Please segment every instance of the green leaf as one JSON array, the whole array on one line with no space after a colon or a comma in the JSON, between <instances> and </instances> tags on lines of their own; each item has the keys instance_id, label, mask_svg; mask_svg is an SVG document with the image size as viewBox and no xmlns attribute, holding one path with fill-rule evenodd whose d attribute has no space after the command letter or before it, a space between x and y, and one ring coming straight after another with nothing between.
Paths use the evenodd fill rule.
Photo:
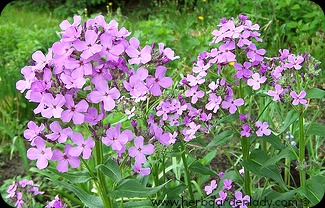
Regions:
<instances>
[{"instance_id":1,"label":"green leaf","mask_svg":"<svg viewBox=\"0 0 325 208\"><path fill-rule=\"evenodd\" d=\"M212 175L217 176L217 173L214 171L210 169L201 163L197 161L196 161L192 163L189 167L190 170L204 175Z\"/></svg>"},{"instance_id":2,"label":"green leaf","mask_svg":"<svg viewBox=\"0 0 325 208\"><path fill-rule=\"evenodd\" d=\"M123 208L150 208L154 207L151 205L153 205L151 201L147 200L142 200L140 201L134 201L124 202L123 204Z\"/></svg>"},{"instance_id":3,"label":"green leaf","mask_svg":"<svg viewBox=\"0 0 325 208\"><path fill-rule=\"evenodd\" d=\"M87 170L80 171L76 171L72 172L72 171L64 173L62 173L58 172L55 168L50 167L46 168L53 174L68 180L69 181L73 183L84 183L92 179L92 178Z\"/></svg>"},{"instance_id":4,"label":"green leaf","mask_svg":"<svg viewBox=\"0 0 325 208\"><path fill-rule=\"evenodd\" d=\"M99 166L95 167L98 169L107 176L114 181L118 182L122 179L121 175L121 171L117 163L111 159L109 159L104 166L104 164L97 165Z\"/></svg>"},{"instance_id":5,"label":"green leaf","mask_svg":"<svg viewBox=\"0 0 325 208\"><path fill-rule=\"evenodd\" d=\"M312 206L314 206L320 202L324 196L325 188L325 177L321 175L315 175L317 176L313 176L306 181L306 186L303 190L303 187L298 188L298 193L299 193L304 196L311 202Z\"/></svg>"},{"instance_id":6,"label":"green leaf","mask_svg":"<svg viewBox=\"0 0 325 208\"><path fill-rule=\"evenodd\" d=\"M233 138L233 133L234 135L233 131L227 130L229 131L225 131L221 133L214 137L212 141L208 144L207 148L214 146L218 146L219 145L227 142L231 139Z\"/></svg>"},{"instance_id":7,"label":"green leaf","mask_svg":"<svg viewBox=\"0 0 325 208\"><path fill-rule=\"evenodd\" d=\"M297 26L297 22L288 22L286 26L289 28L296 28Z\"/></svg>"},{"instance_id":8,"label":"green leaf","mask_svg":"<svg viewBox=\"0 0 325 208\"><path fill-rule=\"evenodd\" d=\"M249 160L245 161L243 161L243 166L253 173L255 174L263 177L270 178L279 183L283 188L287 190L287 188L283 180L279 170L276 165L271 165L264 167L263 166L264 162L265 163L270 159L264 151L260 150L254 150L251 154Z\"/></svg>"},{"instance_id":9,"label":"green leaf","mask_svg":"<svg viewBox=\"0 0 325 208\"><path fill-rule=\"evenodd\" d=\"M325 96L325 91L321 89L317 88L311 88L313 89L306 90L306 98L324 98Z\"/></svg>"},{"instance_id":10,"label":"green leaf","mask_svg":"<svg viewBox=\"0 0 325 208\"><path fill-rule=\"evenodd\" d=\"M279 150L283 150L286 146L282 143L280 139L272 133L271 135L267 136L263 135L265 136L259 137L259 138L265 141L266 141L272 145L275 149Z\"/></svg>"},{"instance_id":11,"label":"green leaf","mask_svg":"<svg viewBox=\"0 0 325 208\"><path fill-rule=\"evenodd\" d=\"M325 126L320 124L314 123L312 123L307 133L305 134L308 135L315 135L324 136L325 134Z\"/></svg>"},{"instance_id":12,"label":"green leaf","mask_svg":"<svg viewBox=\"0 0 325 208\"><path fill-rule=\"evenodd\" d=\"M164 186L167 182L166 183L156 187L149 188L142 185L140 183L133 179L123 179L125 180L121 180L116 188L116 190L111 191L108 193L110 196L117 197L125 197L129 198L136 197L147 197L156 193Z\"/></svg>"},{"instance_id":13,"label":"green leaf","mask_svg":"<svg viewBox=\"0 0 325 208\"><path fill-rule=\"evenodd\" d=\"M52 182L59 185L62 187L67 189L72 192L83 202L85 206L92 208L96 207L97 208L104 208L104 206L100 197L89 194L83 190L71 184L65 182L59 181L54 181Z\"/></svg>"},{"instance_id":14,"label":"green leaf","mask_svg":"<svg viewBox=\"0 0 325 208\"><path fill-rule=\"evenodd\" d=\"M264 163L263 163L262 167L266 167L266 166L274 164L280 160L280 159L285 158L290 158L292 160L296 159L296 155L298 154L298 150L294 147L289 146L284 149L278 154L275 155L269 159ZM293 152L294 151L296 152Z\"/></svg>"},{"instance_id":15,"label":"green leaf","mask_svg":"<svg viewBox=\"0 0 325 208\"><path fill-rule=\"evenodd\" d=\"M280 130L279 134L281 134L285 131L286 131L289 126L299 118L299 112L295 111L296 110L293 110L289 111L289 112L286 117L281 130Z\"/></svg>"},{"instance_id":16,"label":"green leaf","mask_svg":"<svg viewBox=\"0 0 325 208\"><path fill-rule=\"evenodd\" d=\"M202 158L202 164L206 165L210 163L213 158L214 158L217 153L217 150L212 150L214 151L211 151L204 156L204 158Z\"/></svg>"},{"instance_id":17,"label":"green leaf","mask_svg":"<svg viewBox=\"0 0 325 208\"><path fill-rule=\"evenodd\" d=\"M236 114L231 114L217 121L218 125L220 123L230 123L236 120L238 120L238 115L239 117L238 113L234 113Z\"/></svg>"}]
</instances>

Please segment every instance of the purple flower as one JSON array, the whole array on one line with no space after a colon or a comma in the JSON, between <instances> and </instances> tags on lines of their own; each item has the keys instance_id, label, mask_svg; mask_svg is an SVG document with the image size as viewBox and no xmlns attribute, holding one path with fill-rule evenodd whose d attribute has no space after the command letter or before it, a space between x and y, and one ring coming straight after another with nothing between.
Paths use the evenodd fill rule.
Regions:
<instances>
[{"instance_id":1,"label":"purple flower","mask_svg":"<svg viewBox=\"0 0 325 208\"><path fill-rule=\"evenodd\" d=\"M241 136L249 137L250 135L251 128L246 124L243 124L242 127L242 131L240 132Z\"/></svg>"},{"instance_id":2,"label":"purple flower","mask_svg":"<svg viewBox=\"0 0 325 208\"><path fill-rule=\"evenodd\" d=\"M35 138L40 136L43 133L44 129L44 124L41 124L39 128L33 121L29 121L27 125L28 129L27 128L24 132L24 136L30 143L31 141L31 145L34 146L34 142L33 142Z\"/></svg>"},{"instance_id":3,"label":"purple flower","mask_svg":"<svg viewBox=\"0 0 325 208\"><path fill-rule=\"evenodd\" d=\"M222 101L222 100L221 96L218 96L213 93L211 94L210 95L208 101L209 99L209 103L206 104L205 107L207 110L213 110L214 113L216 113L220 107L220 105Z\"/></svg>"},{"instance_id":4,"label":"purple flower","mask_svg":"<svg viewBox=\"0 0 325 208\"><path fill-rule=\"evenodd\" d=\"M196 76L194 76L190 74L188 74L186 78L186 80L188 83L188 85L193 86L191 87L198 85L199 85L205 82L204 76L201 75L203 74L199 74Z\"/></svg>"},{"instance_id":5,"label":"purple flower","mask_svg":"<svg viewBox=\"0 0 325 208\"><path fill-rule=\"evenodd\" d=\"M220 192L219 190L219 197L215 199L215 204L219 206L220 206L224 205L225 201L227 198L227 193L221 190Z\"/></svg>"},{"instance_id":6,"label":"purple flower","mask_svg":"<svg viewBox=\"0 0 325 208\"><path fill-rule=\"evenodd\" d=\"M102 142L106 145L108 146L112 146L112 149L118 151L120 151L125 145L128 141L132 140L133 136L132 132L129 130L125 130L122 132L120 131L121 127L121 123L119 123L114 127L110 127L110 128L106 130L106 136L102 138Z\"/></svg>"},{"instance_id":7,"label":"purple flower","mask_svg":"<svg viewBox=\"0 0 325 208\"><path fill-rule=\"evenodd\" d=\"M37 160L36 165L38 169L43 169L47 167L48 165L48 160L51 160L52 156L52 151L50 147L46 148L46 143L43 139L39 138L36 138L34 141L36 148L29 148L27 152L27 157L31 160Z\"/></svg>"},{"instance_id":8,"label":"purple flower","mask_svg":"<svg viewBox=\"0 0 325 208\"><path fill-rule=\"evenodd\" d=\"M20 192L19 191L16 195L16 200L17 200L14 206L17 208L22 208L25 203L22 199L22 193Z\"/></svg>"},{"instance_id":9,"label":"purple flower","mask_svg":"<svg viewBox=\"0 0 325 208\"><path fill-rule=\"evenodd\" d=\"M223 172L221 172L217 174L220 179L224 176L225 173Z\"/></svg>"},{"instance_id":10,"label":"purple flower","mask_svg":"<svg viewBox=\"0 0 325 208\"><path fill-rule=\"evenodd\" d=\"M280 96L283 92L284 90L281 85L276 84L275 86L275 90L274 91L270 90L268 91L268 95L273 97L274 102L275 101L280 100Z\"/></svg>"},{"instance_id":11,"label":"purple flower","mask_svg":"<svg viewBox=\"0 0 325 208\"><path fill-rule=\"evenodd\" d=\"M104 108L106 111L110 111L115 107L115 103L114 99L117 99L120 95L120 94L119 90L115 87L114 87L111 89L110 90L106 82L102 81L98 82L97 82L95 86L96 86L95 90L88 94L88 98L91 102L96 103L103 102L104 104Z\"/></svg>"},{"instance_id":12,"label":"purple flower","mask_svg":"<svg viewBox=\"0 0 325 208\"><path fill-rule=\"evenodd\" d=\"M257 49L255 44L253 43L251 43L248 47L249 51L247 53L247 57L253 62L257 61L258 62L262 61L263 59L262 54L263 56L266 52L266 50L264 49Z\"/></svg>"},{"instance_id":13,"label":"purple flower","mask_svg":"<svg viewBox=\"0 0 325 208\"><path fill-rule=\"evenodd\" d=\"M71 140L78 146L74 147L71 147L69 151L70 156L79 157L79 155L83 154L82 157L84 159L89 159L92 153L92 148L94 148L95 144L95 143L90 136L87 140L84 140L84 138L82 134L78 132L71 134Z\"/></svg>"},{"instance_id":14,"label":"purple flower","mask_svg":"<svg viewBox=\"0 0 325 208\"><path fill-rule=\"evenodd\" d=\"M155 73L155 77L148 77L147 80L147 86L148 86L150 91L154 96L158 96L162 94L161 89L160 87L165 88L169 88L172 84L172 79L169 77L164 77L167 70L168 69L164 66L158 66L156 69Z\"/></svg>"},{"instance_id":15,"label":"purple flower","mask_svg":"<svg viewBox=\"0 0 325 208\"><path fill-rule=\"evenodd\" d=\"M121 44L119 44L113 45L114 37L107 33L105 33L100 36L100 40L102 44L103 48L101 49L103 49L100 53L101 56L105 56L107 60L108 61L112 61L117 62L119 58L119 56L124 50L124 46Z\"/></svg>"},{"instance_id":16,"label":"purple flower","mask_svg":"<svg viewBox=\"0 0 325 208\"><path fill-rule=\"evenodd\" d=\"M294 91L290 92L291 97L294 99L292 103L294 105L298 105L299 103L305 106L306 106L307 102L307 101L308 100L304 99L306 95L306 93L303 89L299 94L299 95Z\"/></svg>"},{"instance_id":17,"label":"purple flower","mask_svg":"<svg viewBox=\"0 0 325 208\"><path fill-rule=\"evenodd\" d=\"M154 146L152 144L144 145L144 138L141 136L134 138L134 147L130 147L128 150L130 157L131 157L135 158L136 164L142 164L146 162L146 158L145 155L149 155L153 154L154 150Z\"/></svg>"},{"instance_id":18,"label":"purple flower","mask_svg":"<svg viewBox=\"0 0 325 208\"><path fill-rule=\"evenodd\" d=\"M85 41L77 40L73 42L74 47L79 51L82 51L81 58L86 59L90 58L92 56L98 52L101 51L102 47L101 45L96 44L97 39L98 37L97 33L93 30L87 30L85 33Z\"/></svg>"},{"instance_id":19,"label":"purple flower","mask_svg":"<svg viewBox=\"0 0 325 208\"><path fill-rule=\"evenodd\" d=\"M163 132L163 129L159 127L155 124L156 125L152 125L151 128L153 129L154 135L154 136L161 144L166 145L170 145L171 140L171 136L169 132Z\"/></svg>"},{"instance_id":20,"label":"purple flower","mask_svg":"<svg viewBox=\"0 0 325 208\"><path fill-rule=\"evenodd\" d=\"M193 122L190 122L188 126L189 126L189 129L183 129L182 133L184 136L184 141L188 142L189 141L195 138L196 138L195 133L200 129L201 125L197 125Z\"/></svg>"},{"instance_id":21,"label":"purple flower","mask_svg":"<svg viewBox=\"0 0 325 208\"><path fill-rule=\"evenodd\" d=\"M35 68L41 70L51 61L52 57L52 49L50 49L49 48L48 53L46 56L42 53L44 52L38 51L34 52L34 55L33 53L32 58L36 63Z\"/></svg>"},{"instance_id":22,"label":"purple flower","mask_svg":"<svg viewBox=\"0 0 325 208\"><path fill-rule=\"evenodd\" d=\"M164 48L164 44L163 43L159 43L158 46L159 48L159 52L162 53L160 54L164 56L163 62L165 62L165 63L173 60L181 58L179 56L175 56L175 55L174 51L170 48Z\"/></svg>"},{"instance_id":23,"label":"purple flower","mask_svg":"<svg viewBox=\"0 0 325 208\"><path fill-rule=\"evenodd\" d=\"M13 181L11 185L10 185L6 191L8 194L6 197L7 198L11 198L15 196L16 195L17 185L16 181Z\"/></svg>"},{"instance_id":24,"label":"purple flower","mask_svg":"<svg viewBox=\"0 0 325 208\"><path fill-rule=\"evenodd\" d=\"M237 107L240 106L244 105L244 100L241 98L239 98L235 100L234 101L232 97L230 98L229 99L222 102L222 108L225 109L229 109L230 114L234 114L237 110Z\"/></svg>"},{"instance_id":25,"label":"purple flower","mask_svg":"<svg viewBox=\"0 0 325 208\"><path fill-rule=\"evenodd\" d=\"M61 81L65 84L65 88L69 89L74 88L76 88L81 89L84 85L86 82L85 78L84 77L84 69L80 67L72 71L73 70L65 70L60 76ZM87 73L89 73L88 71Z\"/></svg>"},{"instance_id":26,"label":"purple flower","mask_svg":"<svg viewBox=\"0 0 325 208\"><path fill-rule=\"evenodd\" d=\"M244 62L244 64L242 65L236 62L234 63L234 67L237 71L235 75L233 75L239 79L248 79L253 73L249 68L251 67L251 63L249 62Z\"/></svg>"},{"instance_id":27,"label":"purple flower","mask_svg":"<svg viewBox=\"0 0 325 208\"><path fill-rule=\"evenodd\" d=\"M85 116L84 121L90 124L94 125L98 123L98 121L102 120L103 114L98 114L98 112L96 108L94 107L90 107L86 113L83 115Z\"/></svg>"},{"instance_id":28,"label":"purple flower","mask_svg":"<svg viewBox=\"0 0 325 208\"><path fill-rule=\"evenodd\" d=\"M193 87L192 87L188 90L185 92L185 96L188 97L192 97L191 99L191 103L195 104L198 100L200 98L204 97L204 92L203 90L197 91L198 87L198 85L197 85Z\"/></svg>"},{"instance_id":29,"label":"purple flower","mask_svg":"<svg viewBox=\"0 0 325 208\"><path fill-rule=\"evenodd\" d=\"M286 67L290 68L294 67L297 71L298 70L302 68L302 65L301 65L304 60L304 57L302 56L298 56L295 58L296 57L292 54L291 53L288 57L288 63L285 64Z\"/></svg>"},{"instance_id":30,"label":"purple flower","mask_svg":"<svg viewBox=\"0 0 325 208\"><path fill-rule=\"evenodd\" d=\"M235 195L235 198L232 206L235 207L233 206L238 207L239 205L239 208L247 208L247 205L250 201L250 196L246 195L245 194L244 198L242 192L238 191L236 191L234 195Z\"/></svg>"},{"instance_id":31,"label":"purple flower","mask_svg":"<svg viewBox=\"0 0 325 208\"><path fill-rule=\"evenodd\" d=\"M55 121L50 124L50 128L53 133L46 135L46 139L47 138L52 141L54 141L58 140L59 143L63 143L66 142L68 135L69 137L72 133L72 129L70 127L63 129L61 127L58 121Z\"/></svg>"},{"instance_id":32,"label":"purple flower","mask_svg":"<svg viewBox=\"0 0 325 208\"><path fill-rule=\"evenodd\" d=\"M127 61L131 64L140 64L140 63L144 64L148 63L151 59L151 49L153 49L149 46L145 46L141 51L138 51L138 50L140 43L138 39L134 37L132 37L129 41L130 44L125 51L129 57L131 57L132 58Z\"/></svg>"},{"instance_id":33,"label":"purple flower","mask_svg":"<svg viewBox=\"0 0 325 208\"><path fill-rule=\"evenodd\" d=\"M19 80L16 84L16 89L20 90L21 94L22 93L27 89L30 89L31 87L31 85L35 80L36 82L35 73L32 67L30 66L26 66L21 69L21 73L24 75L24 79L26 80Z\"/></svg>"},{"instance_id":34,"label":"purple flower","mask_svg":"<svg viewBox=\"0 0 325 208\"><path fill-rule=\"evenodd\" d=\"M64 205L61 199L60 199L58 195L57 196L56 194L55 199L48 203L49 204L44 207L47 208L64 208L68 206L65 204Z\"/></svg>"},{"instance_id":35,"label":"purple flower","mask_svg":"<svg viewBox=\"0 0 325 208\"><path fill-rule=\"evenodd\" d=\"M263 134L267 136L269 136L271 134L271 130L269 129L268 128L268 123L266 122L257 121L256 124L255 124L258 129L256 132L256 135L260 137L264 135Z\"/></svg>"},{"instance_id":36,"label":"purple flower","mask_svg":"<svg viewBox=\"0 0 325 208\"><path fill-rule=\"evenodd\" d=\"M63 110L62 107L65 103L66 102L64 96L60 94L56 95L56 98L54 99L52 94L48 93L46 93L43 98L43 100L42 100L46 107L46 108L41 111L41 115L46 118L51 118L52 116L55 118L60 118Z\"/></svg>"},{"instance_id":37,"label":"purple flower","mask_svg":"<svg viewBox=\"0 0 325 208\"><path fill-rule=\"evenodd\" d=\"M61 30L66 30L71 27L75 27L79 25L81 21L81 16L77 15L76 14L73 18L74 22L72 24L67 21L68 20L64 20L60 23L59 27L60 25Z\"/></svg>"},{"instance_id":38,"label":"purple flower","mask_svg":"<svg viewBox=\"0 0 325 208\"><path fill-rule=\"evenodd\" d=\"M250 86L254 86L253 87L254 90L258 90L259 89L261 84L264 83L265 83L266 79L265 75L264 77L263 75L261 78L259 73L254 73L252 76L252 78L250 78L247 80L247 84Z\"/></svg>"},{"instance_id":39,"label":"purple flower","mask_svg":"<svg viewBox=\"0 0 325 208\"><path fill-rule=\"evenodd\" d=\"M230 179L224 179L223 184L224 182L224 186L222 188L225 190L230 190L232 187L232 180Z\"/></svg>"},{"instance_id":40,"label":"purple flower","mask_svg":"<svg viewBox=\"0 0 325 208\"><path fill-rule=\"evenodd\" d=\"M141 163L137 163L137 161L134 165L132 165L133 170L134 168L134 172L138 173L143 176L149 175L151 171L150 168L143 168Z\"/></svg>"},{"instance_id":41,"label":"purple flower","mask_svg":"<svg viewBox=\"0 0 325 208\"><path fill-rule=\"evenodd\" d=\"M247 119L249 116L249 114L244 114L246 115L242 114L239 114L239 119L243 121Z\"/></svg>"},{"instance_id":42,"label":"purple flower","mask_svg":"<svg viewBox=\"0 0 325 208\"><path fill-rule=\"evenodd\" d=\"M58 161L58 163L56 167L59 172L67 172L69 163L72 168L76 168L80 166L80 161L78 157L72 156L69 153L69 152L73 145L67 144L64 149L65 152L64 153L59 150L53 150L53 153L52 160L57 161Z\"/></svg>"},{"instance_id":43,"label":"purple flower","mask_svg":"<svg viewBox=\"0 0 325 208\"><path fill-rule=\"evenodd\" d=\"M87 111L88 107L88 103L84 100L82 100L77 104L75 105L72 95L68 94L65 97L66 102L65 105L68 109L62 112L61 117L62 121L65 122L69 122L71 119L72 118L74 124L80 124L84 122L84 115L83 113Z\"/></svg>"},{"instance_id":44,"label":"purple flower","mask_svg":"<svg viewBox=\"0 0 325 208\"><path fill-rule=\"evenodd\" d=\"M210 195L213 191L214 190L218 187L217 186L216 180L212 180L210 184L211 185L205 186L205 188L204 189L207 195Z\"/></svg>"},{"instance_id":45,"label":"purple flower","mask_svg":"<svg viewBox=\"0 0 325 208\"><path fill-rule=\"evenodd\" d=\"M222 53L218 58L218 63L225 63L234 62L236 59L236 55L230 50L234 50L236 48L235 43L234 41L230 41L226 43L221 45L219 48L219 49Z\"/></svg>"}]
</instances>

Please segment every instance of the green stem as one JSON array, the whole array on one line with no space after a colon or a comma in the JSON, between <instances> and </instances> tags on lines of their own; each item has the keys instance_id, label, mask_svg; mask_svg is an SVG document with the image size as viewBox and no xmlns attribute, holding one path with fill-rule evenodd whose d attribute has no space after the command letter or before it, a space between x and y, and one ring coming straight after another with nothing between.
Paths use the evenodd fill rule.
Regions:
<instances>
[{"instance_id":1,"label":"green stem","mask_svg":"<svg viewBox=\"0 0 325 208\"><path fill-rule=\"evenodd\" d=\"M191 182L189 174L188 164L186 158L185 144L182 141L181 143L181 147L182 155L181 153L182 160L185 170L185 177L187 185L191 199L192 200L194 201L194 197L191 185Z\"/></svg>"},{"instance_id":2,"label":"green stem","mask_svg":"<svg viewBox=\"0 0 325 208\"><path fill-rule=\"evenodd\" d=\"M107 191L107 187L104 175L103 174L99 169L97 169L98 187L98 191L103 203L104 207L107 208L113 208L112 198L108 197ZM96 161L96 166L103 164L102 144L100 141L96 141L95 143Z\"/></svg>"},{"instance_id":3,"label":"green stem","mask_svg":"<svg viewBox=\"0 0 325 208\"><path fill-rule=\"evenodd\" d=\"M290 185L290 168L291 170L290 165L291 161L289 157L288 159L286 156L285 161L285 168L286 166L284 174L285 184L287 184L288 188Z\"/></svg>"},{"instance_id":4,"label":"green stem","mask_svg":"<svg viewBox=\"0 0 325 208\"><path fill-rule=\"evenodd\" d=\"M302 105L300 109L299 122L299 135L300 133L299 142L299 164L300 166L299 171L300 183L300 187L304 190L306 186L306 173L304 168L305 160L305 145L304 126L304 121L303 114L304 110ZM305 208L305 205L304 206Z\"/></svg>"},{"instance_id":5,"label":"green stem","mask_svg":"<svg viewBox=\"0 0 325 208\"><path fill-rule=\"evenodd\" d=\"M240 139L242 147L243 161L246 162L247 162L249 158L250 141L249 139L251 138L248 138L241 136ZM251 196L252 194L252 185L250 175L250 173L245 167L244 172L244 188L245 194ZM240 80L239 91L241 99L242 98L244 97L244 90L242 80ZM241 106L240 106L239 110L241 114L244 114L245 106L243 105ZM261 114L260 115L263 113L266 108L266 107L265 107Z\"/></svg>"}]
</instances>

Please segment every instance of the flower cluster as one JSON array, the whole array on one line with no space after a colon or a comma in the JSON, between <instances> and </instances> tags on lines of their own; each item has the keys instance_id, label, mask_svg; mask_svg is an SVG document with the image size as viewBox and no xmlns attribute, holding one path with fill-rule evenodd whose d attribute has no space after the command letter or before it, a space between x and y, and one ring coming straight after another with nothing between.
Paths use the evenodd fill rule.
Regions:
<instances>
[{"instance_id":1,"label":"flower cluster","mask_svg":"<svg viewBox=\"0 0 325 208\"><path fill-rule=\"evenodd\" d=\"M131 33L123 27L119 29L118 24L115 20L106 23L103 16L99 15L93 19L88 20L82 24L80 16L74 16L72 24L65 19L60 25L61 31L61 39L50 47L47 54L37 51L32 55L31 65L23 67L21 71L25 79L16 82L16 88L22 93L26 91L26 97L29 101L37 104L34 113L48 119L39 125L30 120L23 136L29 141L32 147L27 152L27 157L32 160L37 160L36 165L40 170L47 167L50 161L56 161L58 172L67 172L70 165L74 169L80 166L80 157L85 160L90 158L96 142L101 142L110 147L121 157L127 149L127 144L135 143L128 151L130 156L135 158L134 171L144 174L149 174L148 168L142 171L142 166L146 160L144 155L151 155L154 151L153 144L145 145L148 137L135 136L131 130L121 130L122 123L108 124L103 121L108 114L120 109L128 110L124 103L141 106L142 102L153 97L161 96L164 89L171 87L173 80L166 75L167 69L165 64L180 57L175 56L173 49L165 48L163 43L148 45L141 47L140 42L135 36L128 39ZM70 128L71 124L87 126L86 130L82 133Z\"/></svg>"},{"instance_id":2,"label":"flower cluster","mask_svg":"<svg viewBox=\"0 0 325 208\"><path fill-rule=\"evenodd\" d=\"M34 183L32 180L22 179L24 180L18 181L13 181L12 183L7 190L8 196L7 194L6 198L11 200L14 204L14 206L18 208L25 207L26 202L28 205L28 199L29 201L32 197L43 194L45 192L40 192L39 189L39 185Z\"/></svg>"},{"instance_id":3,"label":"flower cluster","mask_svg":"<svg viewBox=\"0 0 325 208\"><path fill-rule=\"evenodd\" d=\"M55 199L48 203L49 204L44 207L47 208L67 208L68 206L68 205L63 203L63 202L59 197L57 194L55 197Z\"/></svg>"},{"instance_id":4,"label":"flower cluster","mask_svg":"<svg viewBox=\"0 0 325 208\"><path fill-rule=\"evenodd\" d=\"M233 185L233 181L230 179L222 179L222 184L223 184L221 188L217 194L218 197L215 199L215 204L219 206L225 205L227 202L233 207L237 207L246 208L248 203L250 202L250 196L246 195L244 197L242 191L235 191ZM217 181L216 180L212 180L209 185L205 186L204 191L205 189L206 195L211 195L218 187ZM224 174L222 172L218 174L218 175L220 179L222 178Z\"/></svg>"}]
</instances>

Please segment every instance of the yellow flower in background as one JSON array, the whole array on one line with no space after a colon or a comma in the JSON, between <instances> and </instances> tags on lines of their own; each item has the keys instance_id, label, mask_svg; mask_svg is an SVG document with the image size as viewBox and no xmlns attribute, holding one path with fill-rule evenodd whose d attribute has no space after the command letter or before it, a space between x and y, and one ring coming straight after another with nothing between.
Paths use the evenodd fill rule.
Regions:
<instances>
[{"instance_id":1,"label":"yellow flower in background","mask_svg":"<svg viewBox=\"0 0 325 208\"><path fill-rule=\"evenodd\" d=\"M206 2L206 0L202 0L202 2Z\"/></svg>"},{"instance_id":2,"label":"yellow flower in background","mask_svg":"<svg viewBox=\"0 0 325 208\"><path fill-rule=\"evenodd\" d=\"M204 20L204 17L200 15L199 17L198 15L198 19L202 21Z\"/></svg>"},{"instance_id":3,"label":"yellow flower in background","mask_svg":"<svg viewBox=\"0 0 325 208\"><path fill-rule=\"evenodd\" d=\"M232 66L233 66L235 62L229 62L229 65Z\"/></svg>"},{"instance_id":4,"label":"yellow flower in background","mask_svg":"<svg viewBox=\"0 0 325 208\"><path fill-rule=\"evenodd\" d=\"M111 6L114 4L111 2L109 2L108 5Z\"/></svg>"}]
</instances>

